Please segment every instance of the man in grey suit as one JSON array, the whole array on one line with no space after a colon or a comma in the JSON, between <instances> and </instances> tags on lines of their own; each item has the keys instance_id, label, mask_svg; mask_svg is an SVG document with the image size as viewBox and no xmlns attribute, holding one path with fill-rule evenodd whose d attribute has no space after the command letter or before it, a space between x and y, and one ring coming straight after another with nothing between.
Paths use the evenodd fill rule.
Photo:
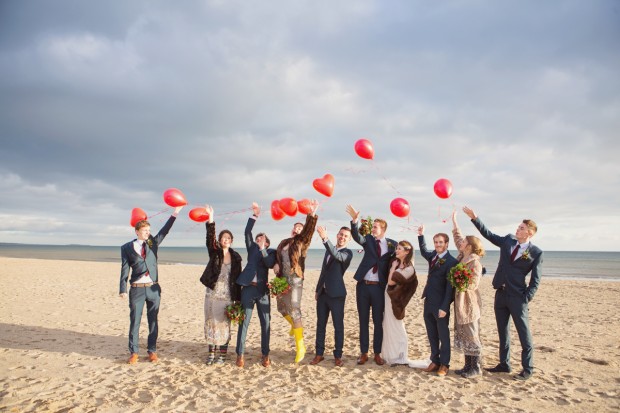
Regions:
<instances>
[{"instance_id":1,"label":"man in grey suit","mask_svg":"<svg viewBox=\"0 0 620 413\"><path fill-rule=\"evenodd\" d=\"M124 299L127 295L127 282L131 268L129 299L130 314L129 349L131 355L127 363L134 364L138 361L140 323L145 302L147 307L147 318L149 327L148 346L148 357L151 362L157 362L158 316L160 302L161 290L158 280L157 253L159 245L166 236L174 223L178 214L183 207L176 207L174 212L155 237L150 234L150 224L145 220L140 221L134 226L137 239L124 244L121 248L121 267L119 296Z\"/></svg>"},{"instance_id":2,"label":"man in grey suit","mask_svg":"<svg viewBox=\"0 0 620 413\"><path fill-rule=\"evenodd\" d=\"M328 238L325 227L319 226L317 231L322 240L326 251L315 293L315 298L317 302L317 316L316 339L316 356L309 364L315 365L324 360L326 325L331 311L334 328L335 344L334 352L335 364L338 368L343 366L342 356L344 341L344 313L346 294L346 289L343 277L350 264L353 254L351 250L346 247L351 238L351 229L343 226L338 233L335 247Z\"/></svg>"},{"instance_id":3,"label":"man in grey suit","mask_svg":"<svg viewBox=\"0 0 620 413\"><path fill-rule=\"evenodd\" d=\"M254 305L256 306L261 327L261 364L265 367L270 367L269 355L270 351L270 298L267 286L269 269L273 267L276 262L276 249L269 249L270 239L263 233L257 234L255 242L252 233L253 227L261 212L257 203L252 203L253 214L248 220L245 230L245 241L248 254L246 266L237 278L236 283L242 286L241 295L241 303L245 312L245 317L238 330L236 350L237 356L236 365L243 368L245 363L244 357L245 343Z\"/></svg>"},{"instance_id":4,"label":"man in grey suit","mask_svg":"<svg viewBox=\"0 0 620 413\"><path fill-rule=\"evenodd\" d=\"M356 301L360 326L360 347L361 353L356 363L362 365L368 361L370 314L372 310L372 318L374 329L373 345L374 355L374 360L377 365L386 364L381 355L383 336L383 315L385 306L384 293L386 287L390 260L393 256L398 243L394 240L385 237L387 223L382 219L375 219L373 223L371 233L363 236L359 232L358 220L360 213L352 205L347 205L346 210L351 217L351 226L352 238L364 248L364 255L354 276L357 282L356 289Z\"/></svg>"},{"instance_id":5,"label":"man in grey suit","mask_svg":"<svg viewBox=\"0 0 620 413\"><path fill-rule=\"evenodd\" d=\"M532 244L530 240L537 233L537 226L534 221L525 218L518 226L515 235L500 236L493 233L485 226L474 211L467 206L462 209L470 218L483 237L500 248L500 259L492 283L495 290L494 310L500 342L499 355L499 365L485 370L493 373L500 372L510 373L510 336L509 325L511 317L516 328L522 348L521 361L523 370L513 378L517 380L528 380L533 373L533 343L529 325L528 304L533 298L538 288L542 272L543 253L541 249ZM529 284L526 284L525 278L531 272Z\"/></svg>"},{"instance_id":6,"label":"man in grey suit","mask_svg":"<svg viewBox=\"0 0 620 413\"><path fill-rule=\"evenodd\" d=\"M429 262L429 268L427 282L422 295L424 302L423 316L431 351L431 364L423 372L437 372L437 376L444 376L448 373L451 356L450 333L449 327L450 307L453 296L453 288L448 279L448 275L451 268L459 262L447 251L449 243L449 236L444 233L438 233L433 238L435 250L427 250L424 235L424 225L419 225L418 230L418 238L421 256Z\"/></svg>"}]
</instances>

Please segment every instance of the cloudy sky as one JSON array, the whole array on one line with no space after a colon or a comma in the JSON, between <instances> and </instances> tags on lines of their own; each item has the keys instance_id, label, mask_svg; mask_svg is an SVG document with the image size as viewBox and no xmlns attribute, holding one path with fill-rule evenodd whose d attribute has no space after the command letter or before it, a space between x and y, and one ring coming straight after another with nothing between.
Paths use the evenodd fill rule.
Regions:
<instances>
[{"instance_id":1,"label":"cloudy sky","mask_svg":"<svg viewBox=\"0 0 620 413\"><path fill-rule=\"evenodd\" d=\"M416 1L407 0L293 1L40 1L0 0L0 242L63 244L120 245L134 236L129 220L132 207L144 208L157 230L168 214L161 194L171 186L182 190L189 202L165 243L172 246L202 246L205 227L188 219L188 210L208 202L215 207L217 229L231 228L240 247L250 204L255 200L266 210L255 228L279 242L299 217L274 221L268 212L271 201L285 197L316 198L321 202L320 221L333 234L349 220L344 207L350 202L365 215L387 218L391 238L416 240L415 226L423 222L430 234L451 229L446 220L454 206L470 205L497 234L512 233L522 218L533 218L540 226L534 242L546 250L619 250L620 156L620 3L614 0L495 1L491 0ZM312 181L328 173L335 175L335 194L328 198L313 190ZM409 220L394 217L388 208L391 200L401 195L412 205ZM371 162L356 155L353 144L362 137L372 141L376 157ZM443 201L432 192L435 180L447 177L455 188L452 197ZM466 233L476 233L463 214L459 215ZM317 236L311 247L321 247Z\"/></svg>"}]
</instances>

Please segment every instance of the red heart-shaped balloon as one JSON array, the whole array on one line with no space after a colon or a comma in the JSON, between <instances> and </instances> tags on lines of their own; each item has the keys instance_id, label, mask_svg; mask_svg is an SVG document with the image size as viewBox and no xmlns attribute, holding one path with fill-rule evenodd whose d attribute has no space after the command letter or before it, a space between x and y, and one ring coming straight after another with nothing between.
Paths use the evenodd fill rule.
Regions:
<instances>
[{"instance_id":1,"label":"red heart-shaped balloon","mask_svg":"<svg viewBox=\"0 0 620 413\"><path fill-rule=\"evenodd\" d=\"M282 211L286 214L290 216L295 216L298 210L298 204L293 198L287 197L288 198L284 198L279 201L279 206Z\"/></svg>"},{"instance_id":2,"label":"red heart-shaped balloon","mask_svg":"<svg viewBox=\"0 0 620 413\"><path fill-rule=\"evenodd\" d=\"M298 211L300 214L304 214L306 215L310 213L311 213L312 207L312 201L308 199L303 199L298 201L297 202Z\"/></svg>"},{"instance_id":3,"label":"red heart-shaped balloon","mask_svg":"<svg viewBox=\"0 0 620 413\"><path fill-rule=\"evenodd\" d=\"M137 207L132 209L130 223L130 225L134 228L138 221L147 220L147 215L145 211L140 208L137 208Z\"/></svg>"},{"instance_id":4,"label":"red heart-shaped balloon","mask_svg":"<svg viewBox=\"0 0 620 413\"><path fill-rule=\"evenodd\" d=\"M323 178L318 178L313 181L313 186L315 190L324 195L328 197L332 196L334 189L334 176L328 173L323 176Z\"/></svg>"},{"instance_id":5,"label":"red heart-shaped balloon","mask_svg":"<svg viewBox=\"0 0 620 413\"><path fill-rule=\"evenodd\" d=\"M200 222L204 222L208 221L210 216L209 215L204 207L199 207L193 209L189 211L189 216L193 221Z\"/></svg>"},{"instance_id":6,"label":"red heart-shaped balloon","mask_svg":"<svg viewBox=\"0 0 620 413\"><path fill-rule=\"evenodd\" d=\"M282 210L279 205L279 201L278 200L274 200L271 204L271 215L274 220L278 221L284 218L286 214Z\"/></svg>"},{"instance_id":7,"label":"red heart-shaped balloon","mask_svg":"<svg viewBox=\"0 0 620 413\"><path fill-rule=\"evenodd\" d=\"M371 142L367 139L360 139L355 143L354 147L356 154L362 158L372 160L374 156L374 150Z\"/></svg>"},{"instance_id":8,"label":"red heart-shaped balloon","mask_svg":"<svg viewBox=\"0 0 620 413\"><path fill-rule=\"evenodd\" d=\"M163 195L164 202L168 205L172 207L176 207L183 206L187 205L187 201L183 193L178 189L174 188L170 188L165 191Z\"/></svg>"}]
</instances>

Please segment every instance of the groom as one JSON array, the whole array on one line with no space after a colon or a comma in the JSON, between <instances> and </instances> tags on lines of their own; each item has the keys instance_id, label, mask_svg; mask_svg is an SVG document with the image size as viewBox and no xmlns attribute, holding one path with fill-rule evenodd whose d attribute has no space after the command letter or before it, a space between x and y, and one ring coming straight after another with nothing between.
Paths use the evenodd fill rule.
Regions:
<instances>
[{"instance_id":1,"label":"groom","mask_svg":"<svg viewBox=\"0 0 620 413\"><path fill-rule=\"evenodd\" d=\"M359 232L358 221L360 213L352 205L347 205L346 210L351 217L351 226L352 238L364 248L364 255L354 276L357 282L356 291L356 300L360 325L360 347L361 353L356 363L362 365L368 361L370 313L372 309L372 317L374 328L373 344L374 360L377 365L382 365L386 363L381 357L383 334L384 291L386 287L390 260L393 257L397 242L385 237L387 222L381 219L375 219L372 225L371 235L362 236Z\"/></svg>"},{"instance_id":2,"label":"groom","mask_svg":"<svg viewBox=\"0 0 620 413\"><path fill-rule=\"evenodd\" d=\"M511 373L510 358L510 339L509 322L512 317L518 334L522 349L521 360L523 370L517 375L513 377L517 380L527 380L533 375L533 344L529 325L528 304L533 298L539 286L542 271L543 253L541 249L533 245L530 241L537 231L537 226L534 221L525 218L518 226L515 235L500 236L493 233L484 225L473 210L468 207L462 209L468 216L484 238L500 248L500 257L497 269L492 282L493 286L496 291L494 305L496 322L500 341L499 356L499 365L485 370L495 373L501 372L506 373ZM531 272L529 284L526 284L525 277Z\"/></svg>"}]
</instances>

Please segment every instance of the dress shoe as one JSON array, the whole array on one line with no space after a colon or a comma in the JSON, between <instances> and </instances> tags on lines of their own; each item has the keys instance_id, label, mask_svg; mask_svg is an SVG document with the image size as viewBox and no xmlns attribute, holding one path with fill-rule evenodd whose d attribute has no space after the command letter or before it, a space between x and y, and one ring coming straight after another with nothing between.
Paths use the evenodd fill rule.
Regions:
<instances>
[{"instance_id":1,"label":"dress shoe","mask_svg":"<svg viewBox=\"0 0 620 413\"><path fill-rule=\"evenodd\" d=\"M343 362L342 358L335 358L335 365L336 367L340 367L344 366L344 362Z\"/></svg>"},{"instance_id":2,"label":"dress shoe","mask_svg":"<svg viewBox=\"0 0 620 413\"><path fill-rule=\"evenodd\" d=\"M127 362L129 364L136 364L138 362L139 358L138 354L136 353L132 353L130 357Z\"/></svg>"},{"instance_id":3,"label":"dress shoe","mask_svg":"<svg viewBox=\"0 0 620 413\"><path fill-rule=\"evenodd\" d=\"M149 361L153 363L157 363L159 360L159 359L156 352L148 352L148 357Z\"/></svg>"},{"instance_id":4,"label":"dress shoe","mask_svg":"<svg viewBox=\"0 0 620 413\"><path fill-rule=\"evenodd\" d=\"M385 360L381 358L380 354L375 354L374 356L374 360L377 365L383 365L385 364Z\"/></svg>"},{"instance_id":5,"label":"dress shoe","mask_svg":"<svg viewBox=\"0 0 620 413\"><path fill-rule=\"evenodd\" d=\"M268 355L263 355L261 358L261 363L263 367L269 367L271 363Z\"/></svg>"},{"instance_id":6,"label":"dress shoe","mask_svg":"<svg viewBox=\"0 0 620 413\"><path fill-rule=\"evenodd\" d=\"M439 369L439 365L438 365L433 362L431 362L431 364L426 368L421 371L426 372L428 373L437 371Z\"/></svg>"},{"instance_id":7,"label":"dress shoe","mask_svg":"<svg viewBox=\"0 0 620 413\"><path fill-rule=\"evenodd\" d=\"M511 372L511 368L504 364L500 363L495 366L496 367L489 368L485 368L486 371L493 373L509 373Z\"/></svg>"},{"instance_id":8,"label":"dress shoe","mask_svg":"<svg viewBox=\"0 0 620 413\"><path fill-rule=\"evenodd\" d=\"M449 370L449 369L447 366L443 365L441 365L437 371L437 375L442 377L447 375Z\"/></svg>"},{"instance_id":9,"label":"dress shoe","mask_svg":"<svg viewBox=\"0 0 620 413\"><path fill-rule=\"evenodd\" d=\"M365 364L368 360L368 353L362 353L357 360L357 364L360 365L361 365Z\"/></svg>"},{"instance_id":10,"label":"dress shoe","mask_svg":"<svg viewBox=\"0 0 620 413\"><path fill-rule=\"evenodd\" d=\"M519 374L514 376L513 378L516 380L521 381L525 381L529 379L532 375L532 373L524 371L521 371Z\"/></svg>"},{"instance_id":11,"label":"dress shoe","mask_svg":"<svg viewBox=\"0 0 620 413\"><path fill-rule=\"evenodd\" d=\"M244 367L244 356L242 355L238 355L236 361L236 366L242 368Z\"/></svg>"},{"instance_id":12,"label":"dress shoe","mask_svg":"<svg viewBox=\"0 0 620 413\"><path fill-rule=\"evenodd\" d=\"M316 355L312 361L310 363L311 365L315 365L319 363L324 360L324 357L319 355Z\"/></svg>"}]
</instances>

